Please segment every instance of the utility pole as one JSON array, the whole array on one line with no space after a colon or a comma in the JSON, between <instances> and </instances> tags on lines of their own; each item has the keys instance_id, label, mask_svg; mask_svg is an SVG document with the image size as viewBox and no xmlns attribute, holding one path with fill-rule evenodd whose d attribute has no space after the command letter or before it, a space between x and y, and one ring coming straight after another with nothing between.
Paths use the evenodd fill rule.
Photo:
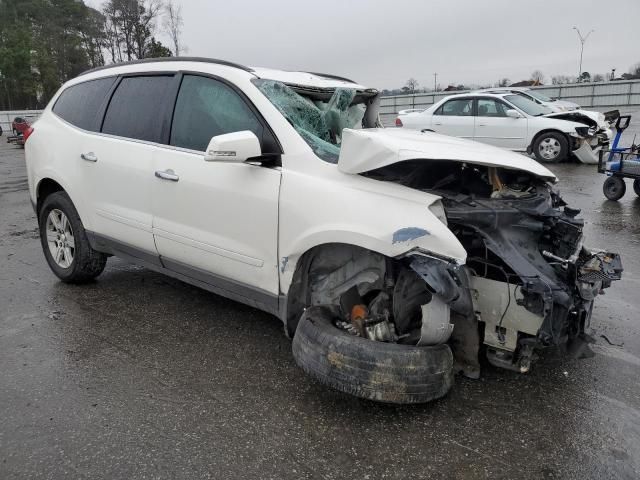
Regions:
<instances>
[{"instance_id":1,"label":"utility pole","mask_svg":"<svg viewBox=\"0 0 640 480\"><path fill-rule=\"evenodd\" d=\"M590 34L594 32L594 30L593 29L588 32L585 36L582 35L579 29L575 26L573 28L577 32L581 45L579 66L578 81L579 82L581 81L582 73L582 65L584 45Z\"/></svg>"},{"instance_id":2,"label":"utility pole","mask_svg":"<svg viewBox=\"0 0 640 480\"><path fill-rule=\"evenodd\" d=\"M434 91L437 91L437 78L438 74L436 73L432 74L434 75Z\"/></svg>"}]
</instances>

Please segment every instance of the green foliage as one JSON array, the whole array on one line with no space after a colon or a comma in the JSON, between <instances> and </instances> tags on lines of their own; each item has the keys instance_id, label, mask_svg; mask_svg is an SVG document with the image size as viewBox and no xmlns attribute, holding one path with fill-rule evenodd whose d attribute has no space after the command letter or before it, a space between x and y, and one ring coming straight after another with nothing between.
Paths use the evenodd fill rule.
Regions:
<instances>
[{"instance_id":1,"label":"green foliage","mask_svg":"<svg viewBox=\"0 0 640 480\"><path fill-rule=\"evenodd\" d=\"M75 0L32 0L6 1L0 0L0 110L42 108L64 82L86 70L105 64L105 58L112 62L120 62L139 58L171 56L171 51L154 38L155 22L161 10L162 5L159 0L108 0L101 12L86 6L83 2Z\"/></svg>"}]
</instances>

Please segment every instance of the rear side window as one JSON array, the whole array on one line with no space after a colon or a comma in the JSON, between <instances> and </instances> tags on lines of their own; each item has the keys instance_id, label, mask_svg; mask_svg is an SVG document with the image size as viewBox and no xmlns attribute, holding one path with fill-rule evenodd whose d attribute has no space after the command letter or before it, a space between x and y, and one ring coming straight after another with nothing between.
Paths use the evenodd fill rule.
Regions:
<instances>
[{"instance_id":1,"label":"rear side window","mask_svg":"<svg viewBox=\"0 0 640 480\"><path fill-rule=\"evenodd\" d=\"M103 133L136 139L160 143L162 139L162 128L168 118L168 111L166 107L172 92L173 76L156 75L148 76L124 77L116 89L109 103L102 126Z\"/></svg>"},{"instance_id":2,"label":"rear side window","mask_svg":"<svg viewBox=\"0 0 640 480\"><path fill-rule=\"evenodd\" d=\"M454 116L472 116L472 111L473 99L457 99L448 101L444 104L436 111L435 115Z\"/></svg>"},{"instance_id":3,"label":"rear side window","mask_svg":"<svg viewBox=\"0 0 640 480\"><path fill-rule=\"evenodd\" d=\"M263 126L246 102L231 87L217 80L201 76L185 75L181 85L175 108L171 132L171 145L204 152L212 137L224 134L247 130L252 131L261 141L263 136Z\"/></svg>"},{"instance_id":4,"label":"rear side window","mask_svg":"<svg viewBox=\"0 0 640 480\"><path fill-rule=\"evenodd\" d=\"M89 81L69 87L61 93L53 108L53 112L60 117L75 126L90 131L98 131L99 127L99 119L97 118L99 110L115 80L115 77L110 77Z\"/></svg>"}]
</instances>

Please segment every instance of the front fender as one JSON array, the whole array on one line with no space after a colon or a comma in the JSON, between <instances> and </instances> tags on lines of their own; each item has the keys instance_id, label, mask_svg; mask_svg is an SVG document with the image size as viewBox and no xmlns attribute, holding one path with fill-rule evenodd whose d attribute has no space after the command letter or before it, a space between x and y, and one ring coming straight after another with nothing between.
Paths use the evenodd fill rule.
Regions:
<instances>
[{"instance_id":1,"label":"front fender","mask_svg":"<svg viewBox=\"0 0 640 480\"><path fill-rule=\"evenodd\" d=\"M466 252L456 237L429 207L439 203L439 197L395 184L371 179L360 176L336 173L341 181L333 181L295 174L295 179L289 179L286 173L283 177L280 205L280 225L279 260L280 288L283 293L287 293L298 262L304 253L316 246L331 243L340 243L358 246L391 257L398 257L416 249L427 251L462 264L466 259Z\"/></svg>"}]
</instances>

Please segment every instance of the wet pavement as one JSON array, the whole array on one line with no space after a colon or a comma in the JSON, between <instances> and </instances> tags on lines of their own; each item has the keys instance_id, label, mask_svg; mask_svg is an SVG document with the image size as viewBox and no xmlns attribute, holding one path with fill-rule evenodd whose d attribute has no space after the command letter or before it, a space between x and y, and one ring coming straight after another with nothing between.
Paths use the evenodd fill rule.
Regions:
<instances>
[{"instance_id":1,"label":"wet pavement","mask_svg":"<svg viewBox=\"0 0 640 480\"><path fill-rule=\"evenodd\" d=\"M619 203L605 201L600 189L604 178L591 166L567 164L552 168L561 179L560 188L568 203L583 209L589 244L621 252L625 269L624 278L598 300L592 323L596 356L580 361L548 356L526 375L486 368L480 381L460 379L446 398L424 406L396 407L362 401L327 389L308 379L292 360L290 343L275 317L113 258L97 281L84 287L60 284L46 265L37 236L36 220L28 199L23 151L6 143L0 141L0 422L0 479L158 478L369 479L443 478L450 479L577 478L635 479L640 476L640 327L637 316L640 267L640 203L631 189Z\"/></svg>"}]
</instances>

